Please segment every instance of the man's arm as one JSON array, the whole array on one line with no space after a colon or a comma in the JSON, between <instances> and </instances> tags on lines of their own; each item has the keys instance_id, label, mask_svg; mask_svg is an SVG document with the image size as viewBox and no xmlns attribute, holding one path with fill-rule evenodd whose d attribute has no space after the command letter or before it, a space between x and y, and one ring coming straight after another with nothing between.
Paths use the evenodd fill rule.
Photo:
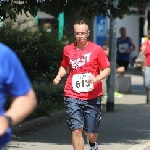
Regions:
<instances>
[{"instance_id":1,"label":"man's arm","mask_svg":"<svg viewBox=\"0 0 150 150\"><path fill-rule=\"evenodd\" d=\"M135 44L134 44L132 39L131 38L129 39L132 46L132 49L131 47L130 51L134 51L135 49Z\"/></svg>"},{"instance_id":2,"label":"man's arm","mask_svg":"<svg viewBox=\"0 0 150 150\"><path fill-rule=\"evenodd\" d=\"M10 107L5 113L4 115L7 116L11 117L14 125L17 124L26 118L35 108L37 104L37 101L34 90L33 89L29 89L31 90L26 94L22 96L19 96L14 98Z\"/></svg>"},{"instance_id":3,"label":"man's arm","mask_svg":"<svg viewBox=\"0 0 150 150\"><path fill-rule=\"evenodd\" d=\"M131 38L129 38L129 40L131 44L132 47L131 48L126 50L126 53L129 54L133 51L135 50L135 46Z\"/></svg>"},{"instance_id":4,"label":"man's arm","mask_svg":"<svg viewBox=\"0 0 150 150\"><path fill-rule=\"evenodd\" d=\"M100 72L100 73L97 77L96 75L97 82L98 82L106 78L107 78L108 74L109 76L111 71L110 67L108 67L106 68Z\"/></svg>"},{"instance_id":5,"label":"man's arm","mask_svg":"<svg viewBox=\"0 0 150 150\"><path fill-rule=\"evenodd\" d=\"M95 77L96 76L90 76L89 78L88 83L99 82L104 79L108 77L107 76L110 74L111 70L110 67L108 67L106 68L100 72L100 74Z\"/></svg>"},{"instance_id":6,"label":"man's arm","mask_svg":"<svg viewBox=\"0 0 150 150\"><path fill-rule=\"evenodd\" d=\"M35 93L32 88L28 93L22 96L19 96L14 98L10 107L5 113L3 116L0 116L0 136L1 136L5 133L6 133L7 128L9 127L9 123L5 116L10 117L12 121L12 125L15 125L19 123L27 117L35 108L37 104L37 100L35 94Z\"/></svg>"},{"instance_id":7,"label":"man's arm","mask_svg":"<svg viewBox=\"0 0 150 150\"><path fill-rule=\"evenodd\" d=\"M58 85L62 77L64 77L69 71L69 67L64 68L63 66L60 66L59 70L57 75L53 81L54 86L55 85Z\"/></svg>"},{"instance_id":8,"label":"man's arm","mask_svg":"<svg viewBox=\"0 0 150 150\"><path fill-rule=\"evenodd\" d=\"M0 115L0 136L4 134L9 126L17 124L27 117L35 108L37 104L37 102L35 94L31 86L30 82L22 65L19 59L15 53L7 47L4 47L5 50L1 58L3 61L4 62L0 67L3 70L4 74L4 80L2 80L1 84L3 85L5 90L4 94L10 95L13 99L11 105L5 113Z\"/></svg>"}]
</instances>

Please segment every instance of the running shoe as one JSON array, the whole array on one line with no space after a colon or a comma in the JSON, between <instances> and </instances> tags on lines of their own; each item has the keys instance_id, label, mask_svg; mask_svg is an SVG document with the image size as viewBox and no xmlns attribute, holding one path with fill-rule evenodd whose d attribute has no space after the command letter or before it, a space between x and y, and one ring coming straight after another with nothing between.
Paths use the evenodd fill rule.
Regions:
<instances>
[{"instance_id":1,"label":"running shoe","mask_svg":"<svg viewBox=\"0 0 150 150\"><path fill-rule=\"evenodd\" d=\"M114 97L117 98L122 98L123 96L123 94L122 93L114 92ZM108 97L106 92L105 97L106 99Z\"/></svg>"},{"instance_id":2,"label":"running shoe","mask_svg":"<svg viewBox=\"0 0 150 150\"><path fill-rule=\"evenodd\" d=\"M88 144L90 148L90 150L99 150L98 147L97 143L95 141L95 146L91 147L89 143L89 140L87 140Z\"/></svg>"},{"instance_id":3,"label":"running shoe","mask_svg":"<svg viewBox=\"0 0 150 150\"><path fill-rule=\"evenodd\" d=\"M122 93L114 92L114 97L118 98L122 98L123 96L123 94Z\"/></svg>"}]
</instances>

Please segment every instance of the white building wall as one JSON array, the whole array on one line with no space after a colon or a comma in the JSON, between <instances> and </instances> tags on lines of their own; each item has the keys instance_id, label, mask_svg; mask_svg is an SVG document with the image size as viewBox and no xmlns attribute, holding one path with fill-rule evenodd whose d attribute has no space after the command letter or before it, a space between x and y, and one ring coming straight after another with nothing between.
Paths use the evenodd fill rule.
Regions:
<instances>
[{"instance_id":1,"label":"white building wall","mask_svg":"<svg viewBox=\"0 0 150 150\"><path fill-rule=\"evenodd\" d=\"M123 18L124 19L118 19L117 17L116 22L116 37L119 37L120 36L119 31L120 27L125 27L127 31L127 36L131 37L134 43L136 48L135 51L132 52L131 57L137 56L139 51L139 46L140 42L139 35L139 17L137 16L132 15L130 16L125 15ZM95 18L93 28L93 41L96 42L96 16ZM108 17L108 22L107 26L108 25L107 29L109 30L110 26L110 20Z\"/></svg>"},{"instance_id":2,"label":"white building wall","mask_svg":"<svg viewBox=\"0 0 150 150\"><path fill-rule=\"evenodd\" d=\"M125 15L123 19L118 19L117 17L116 22L116 29L117 29L116 33L116 37L119 37L120 36L119 32L119 28L121 27L125 27L127 31L127 36L131 37L134 43L136 48L135 51L132 52L131 56L136 56L138 55L139 47L139 41L140 43L139 38L139 17L137 16L129 16Z\"/></svg>"}]
</instances>

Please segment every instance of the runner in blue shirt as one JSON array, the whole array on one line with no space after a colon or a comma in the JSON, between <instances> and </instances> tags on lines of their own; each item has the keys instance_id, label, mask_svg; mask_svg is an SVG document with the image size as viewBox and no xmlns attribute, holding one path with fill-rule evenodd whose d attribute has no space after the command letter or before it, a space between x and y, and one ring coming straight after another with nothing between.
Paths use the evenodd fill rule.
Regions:
<instances>
[{"instance_id":1,"label":"runner in blue shirt","mask_svg":"<svg viewBox=\"0 0 150 150\"><path fill-rule=\"evenodd\" d=\"M117 57L118 73L119 71L121 75L125 75L124 74L128 67L130 60L130 58L131 52L135 50L135 46L131 38L126 36L126 28L122 27L121 27L119 31L120 31L120 35L122 35L118 38L117 39Z\"/></svg>"},{"instance_id":2,"label":"runner in blue shirt","mask_svg":"<svg viewBox=\"0 0 150 150\"><path fill-rule=\"evenodd\" d=\"M22 66L22 65L17 56L10 48L5 45L1 43L0 44L0 150L5 150L5 147L7 143L11 140L11 128L12 126L17 124L20 122L32 112L35 108L37 104L35 93L33 90L29 80ZM6 111L4 106L6 101L6 96L8 95L12 97L12 102L10 108L9 107Z\"/></svg>"}]
</instances>

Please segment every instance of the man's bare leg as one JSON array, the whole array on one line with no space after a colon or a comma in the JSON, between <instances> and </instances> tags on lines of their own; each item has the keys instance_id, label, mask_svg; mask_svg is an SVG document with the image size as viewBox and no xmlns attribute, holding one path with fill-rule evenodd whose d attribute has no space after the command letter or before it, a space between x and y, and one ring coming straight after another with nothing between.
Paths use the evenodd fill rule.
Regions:
<instances>
[{"instance_id":1,"label":"man's bare leg","mask_svg":"<svg viewBox=\"0 0 150 150\"><path fill-rule=\"evenodd\" d=\"M116 70L121 74L119 75L124 76L125 72L125 67L121 66L123 67L120 67Z\"/></svg>"},{"instance_id":2,"label":"man's bare leg","mask_svg":"<svg viewBox=\"0 0 150 150\"><path fill-rule=\"evenodd\" d=\"M91 143L95 143L98 137L98 133L86 133L88 139Z\"/></svg>"},{"instance_id":3,"label":"man's bare leg","mask_svg":"<svg viewBox=\"0 0 150 150\"><path fill-rule=\"evenodd\" d=\"M84 150L84 140L82 134L82 132L83 128L79 128L81 129L77 129L73 131L72 132L72 142L74 149L75 150Z\"/></svg>"}]
</instances>

